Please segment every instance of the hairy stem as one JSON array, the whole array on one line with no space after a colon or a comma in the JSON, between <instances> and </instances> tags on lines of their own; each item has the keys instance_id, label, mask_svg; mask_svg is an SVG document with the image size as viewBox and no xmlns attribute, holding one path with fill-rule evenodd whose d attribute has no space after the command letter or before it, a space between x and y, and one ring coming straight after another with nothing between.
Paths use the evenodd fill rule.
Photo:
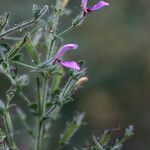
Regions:
<instances>
[{"instance_id":1,"label":"hairy stem","mask_svg":"<svg viewBox=\"0 0 150 150\"><path fill-rule=\"evenodd\" d=\"M5 109L4 114L4 123L7 133L8 142L10 146L11 150L16 150L16 145L14 139L14 133L11 119L10 115L7 109L6 111Z\"/></svg>"},{"instance_id":2,"label":"hairy stem","mask_svg":"<svg viewBox=\"0 0 150 150\"><path fill-rule=\"evenodd\" d=\"M84 18L83 16L79 16L81 17L77 19L79 20L77 20L73 23L72 24L72 25L57 35L58 37L62 36L67 33L71 31L77 26L79 25Z\"/></svg>"},{"instance_id":3,"label":"hairy stem","mask_svg":"<svg viewBox=\"0 0 150 150\"><path fill-rule=\"evenodd\" d=\"M40 106L41 108L41 114L39 118L38 119L38 126L37 141L36 146L37 150L43 150L44 148L44 131L45 127L44 120L46 108L47 97L49 86L49 79L45 74L45 77L43 83L43 90L42 105ZM57 28L57 26L59 20L59 16L56 14L57 12L54 13L53 24L52 29L51 29L55 35L55 33ZM48 52L47 53L46 60L47 60L51 57L51 53L53 49L55 39L53 35L51 35L50 47ZM58 9L60 2L60 0L57 0L56 3L56 9Z\"/></svg>"},{"instance_id":4,"label":"hairy stem","mask_svg":"<svg viewBox=\"0 0 150 150\"><path fill-rule=\"evenodd\" d=\"M9 34L13 32L24 28L29 26L33 24L36 24L38 19L45 14L48 9L47 5L46 7L45 5L42 10L41 11L41 12L37 17L32 19L29 21L27 21L19 25L7 30L4 32L0 34L0 38L4 37L4 36Z\"/></svg>"}]
</instances>

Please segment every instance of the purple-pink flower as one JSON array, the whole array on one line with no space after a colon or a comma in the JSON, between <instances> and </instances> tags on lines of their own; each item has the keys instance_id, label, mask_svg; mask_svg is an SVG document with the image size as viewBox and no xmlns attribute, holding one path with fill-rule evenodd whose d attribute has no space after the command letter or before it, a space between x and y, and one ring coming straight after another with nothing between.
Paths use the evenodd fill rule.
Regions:
<instances>
[{"instance_id":1,"label":"purple-pink flower","mask_svg":"<svg viewBox=\"0 0 150 150\"><path fill-rule=\"evenodd\" d=\"M89 7L87 7L88 0L82 0L82 5L81 5L83 12L84 17L85 16L89 13L93 11L95 11L102 8L102 7L109 6L109 3L108 3L104 1L100 1L93 6Z\"/></svg>"},{"instance_id":2,"label":"purple-pink flower","mask_svg":"<svg viewBox=\"0 0 150 150\"><path fill-rule=\"evenodd\" d=\"M77 49L78 47L78 45L76 44L66 44L62 46L56 54L54 58L53 64L57 64L56 63L60 64L60 65L65 67L68 68L75 69L76 70L80 70L80 66L76 63L78 62L72 61L65 61L61 60L62 56L68 51Z\"/></svg>"}]
</instances>

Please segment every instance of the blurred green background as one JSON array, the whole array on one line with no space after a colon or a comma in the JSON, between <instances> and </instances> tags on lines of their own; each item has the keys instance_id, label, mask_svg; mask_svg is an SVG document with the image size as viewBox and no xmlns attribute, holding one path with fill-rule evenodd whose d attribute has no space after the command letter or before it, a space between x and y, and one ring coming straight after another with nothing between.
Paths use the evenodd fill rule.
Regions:
<instances>
[{"instance_id":1,"label":"blurred green background","mask_svg":"<svg viewBox=\"0 0 150 150\"><path fill-rule=\"evenodd\" d=\"M101 135L105 129L112 128L116 128L120 125L122 129L113 133L114 138L122 135L124 128L131 124L135 125L135 134L126 144L123 149L126 150L146 150L150 149L149 136L150 138L150 59L150 0L112 0L109 7L105 8L93 13L84 21L83 25L77 28L70 33L65 35L65 43L75 42L79 44L79 50L69 56L79 60L82 59L86 60L86 64L88 71L89 82L79 91L74 95L75 101L64 107L62 111L63 115L58 120L54 128L58 128L58 132L62 132L66 121L71 119L75 111L86 111L86 116L85 120L88 124L82 127L79 132L75 135L70 144L78 146L82 145L91 139L91 135ZM32 17L32 5L35 3L41 5L47 4L50 5L54 5L54 1L40 0L0 0L0 13L7 11L11 12L11 18L10 23L13 24ZM60 30L63 30L71 24L71 20L77 15L80 10L80 0L71 0L67 8L72 10L71 16L64 16L60 21ZM26 135L22 134L23 131L17 134L17 139L22 150L28 149L28 139ZM8 89L7 80L0 74L0 98L4 99L4 92ZM50 143L53 143L49 149L54 149L59 133L52 132L52 137L57 137ZM25 105L21 100L16 98L19 104ZM71 149L69 146L64 149ZM28 92L33 87L29 87ZM91 0L92 3L97 2ZM20 128L18 124L16 128ZM21 137L25 137L22 140Z\"/></svg>"}]
</instances>

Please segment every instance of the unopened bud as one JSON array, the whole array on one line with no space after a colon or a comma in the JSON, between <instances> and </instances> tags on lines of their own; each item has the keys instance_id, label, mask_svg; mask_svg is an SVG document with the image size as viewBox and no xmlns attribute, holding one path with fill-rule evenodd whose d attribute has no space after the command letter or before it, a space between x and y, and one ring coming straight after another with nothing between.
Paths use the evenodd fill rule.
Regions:
<instances>
[{"instance_id":1,"label":"unopened bud","mask_svg":"<svg viewBox=\"0 0 150 150\"><path fill-rule=\"evenodd\" d=\"M61 5L63 9L66 8L67 4L68 4L69 0L61 0Z\"/></svg>"},{"instance_id":2,"label":"unopened bud","mask_svg":"<svg viewBox=\"0 0 150 150\"><path fill-rule=\"evenodd\" d=\"M83 77L79 79L76 83L76 88L80 88L84 83L88 81L88 78L87 77Z\"/></svg>"}]
</instances>

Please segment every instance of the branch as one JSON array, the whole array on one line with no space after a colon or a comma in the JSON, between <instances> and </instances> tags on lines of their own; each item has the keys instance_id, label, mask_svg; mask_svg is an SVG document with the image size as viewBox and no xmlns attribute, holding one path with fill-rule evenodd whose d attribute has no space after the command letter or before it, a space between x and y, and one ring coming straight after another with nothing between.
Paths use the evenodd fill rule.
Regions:
<instances>
[{"instance_id":1,"label":"branch","mask_svg":"<svg viewBox=\"0 0 150 150\"><path fill-rule=\"evenodd\" d=\"M9 34L13 32L21 29L29 26L33 24L36 24L38 19L44 15L47 11L48 10L48 6L47 5L43 7L43 8L37 17L32 19L29 21L27 21L23 23L20 25L14 27L10 29L9 29L6 31L0 34L0 39L4 36Z\"/></svg>"}]
</instances>

